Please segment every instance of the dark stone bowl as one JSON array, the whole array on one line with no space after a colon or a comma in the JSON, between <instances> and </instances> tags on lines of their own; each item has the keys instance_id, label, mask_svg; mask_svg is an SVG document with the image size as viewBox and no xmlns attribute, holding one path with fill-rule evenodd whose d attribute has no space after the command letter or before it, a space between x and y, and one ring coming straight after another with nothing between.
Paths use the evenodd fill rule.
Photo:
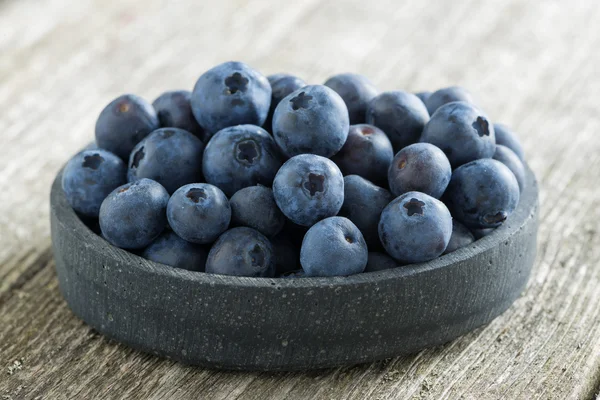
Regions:
<instances>
[{"instance_id":1,"label":"dark stone bowl","mask_svg":"<svg viewBox=\"0 0 600 400\"><path fill-rule=\"evenodd\" d=\"M280 279L231 277L180 270L152 262L112 246L82 223L67 202L60 185L60 173L53 184L51 196L51 223L54 254L61 291L74 313L101 333L136 349L188 363L207 367L246 370L293 370L329 367L383 359L444 343L489 322L508 308L525 288L535 258L538 208L538 187L533 173L528 169L526 187L517 210L502 227L471 245L429 262L379 272L365 273L347 277Z\"/></svg>"}]
</instances>

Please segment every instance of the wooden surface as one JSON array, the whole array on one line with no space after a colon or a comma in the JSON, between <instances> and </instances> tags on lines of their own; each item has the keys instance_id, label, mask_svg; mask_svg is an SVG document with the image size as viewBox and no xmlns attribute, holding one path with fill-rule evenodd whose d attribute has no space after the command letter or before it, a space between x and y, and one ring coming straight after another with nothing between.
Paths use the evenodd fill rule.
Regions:
<instances>
[{"instance_id":1,"label":"wooden surface","mask_svg":"<svg viewBox=\"0 0 600 400\"><path fill-rule=\"evenodd\" d=\"M516 0L447 2L347 1L182 1L0 0L0 399L124 398L281 399L591 399L600 390L600 135L600 80L597 72L600 59L599 8L594 0L529 2ZM528 288L512 308L489 325L448 344L411 356L343 369L280 374L219 372L189 367L135 352L101 337L72 315L59 293L50 250L47 197L53 176L74 151L91 139L96 115L110 99L123 92L133 92L151 99L167 88L191 88L202 70L227 59L242 59L267 74L287 70L317 84L335 72L354 71L369 75L381 88L415 90L430 89L456 83L470 88L493 119L510 124L521 134L529 159L541 183L541 221L538 258Z\"/></svg>"}]
</instances>

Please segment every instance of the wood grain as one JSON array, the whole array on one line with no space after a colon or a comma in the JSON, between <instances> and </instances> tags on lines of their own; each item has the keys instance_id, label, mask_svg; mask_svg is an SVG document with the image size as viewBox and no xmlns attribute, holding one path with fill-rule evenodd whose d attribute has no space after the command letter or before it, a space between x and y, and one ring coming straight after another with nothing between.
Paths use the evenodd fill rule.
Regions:
<instances>
[{"instance_id":1,"label":"wood grain","mask_svg":"<svg viewBox=\"0 0 600 400\"><path fill-rule=\"evenodd\" d=\"M117 398L296 399L484 399L590 399L600 391L600 192L597 187L600 168L600 119L596 108L600 101L600 82L596 72L600 59L599 8L593 0L526 2L517 0L480 2L308 1L277 3L266 1L126 1L0 0L0 369L0 395L7 399ZM203 370L144 355L103 339L70 314L59 293L49 249L48 196L52 178L69 156L92 137L95 118L105 103L122 92L134 92L151 99L167 88L190 88L202 70L227 59L242 59L266 73L289 71L317 84L335 72L352 71L368 74L380 88L419 90L459 83L471 89L492 118L512 125L521 135L530 161L541 183L541 212L538 259L528 288L511 309L489 325L448 344L407 357L349 368L288 374L251 374Z\"/></svg>"}]
</instances>

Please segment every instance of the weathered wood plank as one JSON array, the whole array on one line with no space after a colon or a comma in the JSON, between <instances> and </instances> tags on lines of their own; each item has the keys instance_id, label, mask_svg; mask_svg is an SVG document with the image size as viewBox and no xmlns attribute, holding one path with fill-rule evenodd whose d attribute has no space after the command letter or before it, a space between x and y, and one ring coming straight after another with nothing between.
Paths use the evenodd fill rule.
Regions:
<instances>
[{"instance_id":1,"label":"weathered wood plank","mask_svg":"<svg viewBox=\"0 0 600 400\"><path fill-rule=\"evenodd\" d=\"M600 32L595 28L600 12L594 1L558 2L422 2L300 1L279 5L266 1L196 2L189 0L174 3L132 0L118 2L66 1L0 1L0 238L0 394L8 398L130 398L285 399L326 398L336 399L457 398L588 399L600 390L600 195L596 187L600 168L600 120L595 106L600 103L600 81L596 76ZM70 154L91 139L95 117L105 103L124 90L152 98L165 89L191 86L201 71L225 59L243 59L267 73L292 71L315 83L338 71L357 71L369 75L381 88L429 89L458 82L472 89L493 118L511 124L521 133L531 163L541 182L541 221L538 262L527 290L509 311L489 325L444 346L407 357L349 368L289 374L253 374L202 370L144 355L103 339L71 315L60 295L50 259L47 197L53 176Z\"/></svg>"}]
</instances>

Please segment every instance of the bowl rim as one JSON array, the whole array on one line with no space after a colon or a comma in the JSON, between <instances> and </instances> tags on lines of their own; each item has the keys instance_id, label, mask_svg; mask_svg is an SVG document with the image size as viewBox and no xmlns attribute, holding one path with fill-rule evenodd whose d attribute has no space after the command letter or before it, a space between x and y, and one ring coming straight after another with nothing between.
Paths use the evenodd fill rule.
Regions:
<instances>
[{"instance_id":1,"label":"bowl rim","mask_svg":"<svg viewBox=\"0 0 600 400\"><path fill-rule=\"evenodd\" d=\"M427 262L411 264L381 271L365 272L348 276L322 277L304 277L291 279L259 277L243 277L213 274L196 271L190 271L151 261L126 250L114 246L91 230L79 217L69 204L63 191L61 183L64 165L57 174L51 189L51 212L55 215L58 222L69 229L84 242L85 247L99 252L107 249L106 246L110 246L110 256L122 263L141 272L160 275L174 279L178 279L216 286L268 288L313 288L318 287L375 284L390 280L404 279L410 276L419 275L443 268L450 268L480 253L485 252L510 238L514 233L523 227L527 220L533 216L538 205L538 184L534 174L525 162L526 186L521 193L518 206L505 223L488 235L477 240L471 244Z\"/></svg>"}]
</instances>

